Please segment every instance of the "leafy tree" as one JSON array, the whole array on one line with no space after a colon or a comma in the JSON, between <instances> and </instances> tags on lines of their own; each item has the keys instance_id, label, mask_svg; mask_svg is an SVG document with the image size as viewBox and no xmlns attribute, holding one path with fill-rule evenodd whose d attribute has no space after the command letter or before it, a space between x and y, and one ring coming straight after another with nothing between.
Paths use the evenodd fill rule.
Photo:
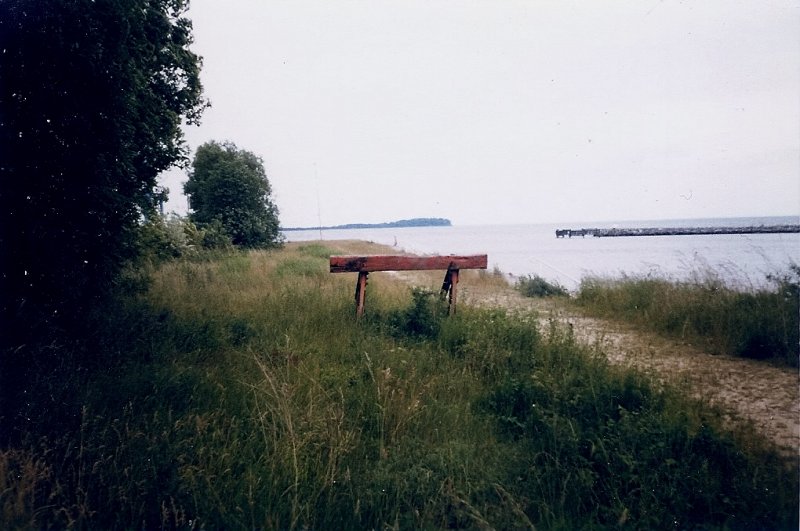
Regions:
<instances>
[{"instance_id":1,"label":"leafy tree","mask_svg":"<svg viewBox=\"0 0 800 531\"><path fill-rule=\"evenodd\" d=\"M202 226L220 223L235 245L252 248L263 248L278 245L281 241L279 229L278 210L271 198L271 188L264 169L262 159L251 152L239 149L231 142L218 143L213 141L202 145L197 149L187 183L184 187L192 212L190 216L192 220Z\"/></svg>"},{"instance_id":2,"label":"leafy tree","mask_svg":"<svg viewBox=\"0 0 800 531\"><path fill-rule=\"evenodd\" d=\"M69 306L71 315L108 289L120 267L135 250L134 233L143 213L154 208L164 193L156 188L157 175L188 155L180 128L181 119L195 124L204 108L199 77L200 59L190 50L191 22L183 16L188 4L183 0L3 0L0 4L0 242L0 284L3 313L7 318L35 305L51 316Z\"/></svg>"},{"instance_id":3,"label":"leafy tree","mask_svg":"<svg viewBox=\"0 0 800 531\"><path fill-rule=\"evenodd\" d=\"M206 105L199 78L200 58L191 51L191 23L185 16L186 0L1 0L0 5L0 308L0 335L11 344L21 344L41 330L81 328L86 312L111 289L124 263L135 254L137 228L144 214L152 210L166 192L157 188L158 173L187 158L188 151L181 135L180 122L196 123ZM28 336L13 337L7 330L24 331Z\"/></svg>"}]
</instances>

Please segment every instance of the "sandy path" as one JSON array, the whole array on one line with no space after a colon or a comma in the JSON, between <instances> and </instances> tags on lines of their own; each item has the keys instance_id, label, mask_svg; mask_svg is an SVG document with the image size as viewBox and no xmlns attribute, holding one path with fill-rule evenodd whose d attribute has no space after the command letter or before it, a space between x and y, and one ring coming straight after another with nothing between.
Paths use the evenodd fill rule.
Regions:
<instances>
[{"instance_id":1,"label":"sandy path","mask_svg":"<svg viewBox=\"0 0 800 531\"><path fill-rule=\"evenodd\" d=\"M503 283L484 282L471 283L466 279L459 286L459 302L490 307L539 311L541 322L546 325L552 319L566 326L571 326L577 339L590 345L598 345L612 363L633 366L648 372L659 379L683 386L694 396L717 406L729 413L729 419L743 418L751 420L758 431L765 435L790 454L797 456L800 448L800 376L796 369L777 367L763 362L725 355L712 355L691 345L663 338L655 334L635 330L622 324L584 316L567 306L564 301L527 298ZM395 272L395 276L411 284L427 286L432 285L432 275L415 272Z\"/></svg>"},{"instance_id":2,"label":"sandy path","mask_svg":"<svg viewBox=\"0 0 800 531\"><path fill-rule=\"evenodd\" d=\"M631 365L649 372L658 378L686 386L693 395L714 404L731 413L733 418L740 416L752 421L760 432L796 456L800 447L800 378L796 369L776 367L763 362L730 356L710 354L692 346L642 331L635 331L620 324L582 316L558 301L526 298L512 289L494 287L490 290L462 286L463 301L476 305L538 310L543 321L551 319L572 327L577 339L592 345L598 344L613 363Z\"/></svg>"}]
</instances>

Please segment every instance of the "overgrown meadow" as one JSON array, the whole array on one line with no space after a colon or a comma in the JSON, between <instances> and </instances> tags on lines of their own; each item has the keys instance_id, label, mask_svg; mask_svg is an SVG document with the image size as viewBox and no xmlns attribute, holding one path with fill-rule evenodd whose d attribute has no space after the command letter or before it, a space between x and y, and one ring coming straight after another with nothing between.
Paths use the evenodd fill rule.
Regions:
<instances>
[{"instance_id":1,"label":"overgrown meadow","mask_svg":"<svg viewBox=\"0 0 800 531\"><path fill-rule=\"evenodd\" d=\"M76 372L55 367L30 389L17 417L3 420L15 428L0 451L0 528L145 529L690 529L797 529L797 471L751 429L724 430L717 412L637 373L608 365L602 352L578 344L566 329L538 326L535 315L461 306L453 318L435 294L425 289L412 290L389 274L371 274L365 317L358 323L354 316L354 275L328 273L328 255L376 250L364 243L291 245L279 251L236 254L168 262L146 273L131 271L129 293L96 317L104 331L91 341L105 365ZM482 275L463 275L462 282L481 282Z\"/></svg>"}]
</instances>

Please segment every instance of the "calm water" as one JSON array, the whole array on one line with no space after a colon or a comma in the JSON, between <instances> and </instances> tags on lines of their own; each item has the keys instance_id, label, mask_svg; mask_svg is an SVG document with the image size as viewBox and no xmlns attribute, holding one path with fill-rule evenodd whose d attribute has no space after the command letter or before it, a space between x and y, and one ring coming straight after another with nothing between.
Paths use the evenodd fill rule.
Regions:
<instances>
[{"instance_id":1,"label":"calm water","mask_svg":"<svg viewBox=\"0 0 800 531\"><path fill-rule=\"evenodd\" d=\"M488 254L490 267L497 267L506 273L516 276L535 274L560 283L570 289L576 289L582 277L589 275L654 274L678 279L690 277L711 268L731 284L742 286L763 285L767 274L785 271L790 263L800 264L800 234L713 235L597 238L555 238L555 228L614 227L744 226L748 225L797 224L800 218L794 217L775 218L740 218L569 224L426 227L415 228L293 231L286 233L288 241L326 240L359 239L394 246L405 251L422 254Z\"/></svg>"}]
</instances>

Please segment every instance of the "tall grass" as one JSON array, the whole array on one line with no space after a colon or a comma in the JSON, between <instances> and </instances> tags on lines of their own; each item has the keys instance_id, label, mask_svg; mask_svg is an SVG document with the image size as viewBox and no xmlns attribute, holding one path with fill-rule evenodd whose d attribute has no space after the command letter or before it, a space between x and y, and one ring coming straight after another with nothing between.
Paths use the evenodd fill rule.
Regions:
<instances>
[{"instance_id":1,"label":"tall grass","mask_svg":"<svg viewBox=\"0 0 800 531\"><path fill-rule=\"evenodd\" d=\"M578 345L567 330L537 327L535 316L463 307L451 318L436 296L422 290L412 292L385 275L372 275L366 317L355 320L352 296L354 277L327 274L327 249L317 244L280 251L233 255L208 261L172 262L154 272L148 293L128 299L107 315L108 329L97 342L117 360L72 385L72 399L58 405L48 414L75 418L75 423L51 429L46 421L18 426L22 435L0 450L0 528L149 529L368 529L467 528L494 529L657 528L797 528L797 478L767 442L750 432L726 432L714 412L633 372L610 367L599 352Z\"/></svg>"},{"instance_id":2,"label":"tall grass","mask_svg":"<svg viewBox=\"0 0 800 531\"><path fill-rule=\"evenodd\" d=\"M587 278L583 280L575 301L583 308L593 314L626 321L671 337L676 337L697 343L717 353L726 353L758 359L772 359L797 367L800 353L800 267L792 265L786 274L770 276L772 287L742 291L728 287L713 275L704 275L697 280L680 282L648 277L623 277L619 279Z\"/></svg>"}]
</instances>

